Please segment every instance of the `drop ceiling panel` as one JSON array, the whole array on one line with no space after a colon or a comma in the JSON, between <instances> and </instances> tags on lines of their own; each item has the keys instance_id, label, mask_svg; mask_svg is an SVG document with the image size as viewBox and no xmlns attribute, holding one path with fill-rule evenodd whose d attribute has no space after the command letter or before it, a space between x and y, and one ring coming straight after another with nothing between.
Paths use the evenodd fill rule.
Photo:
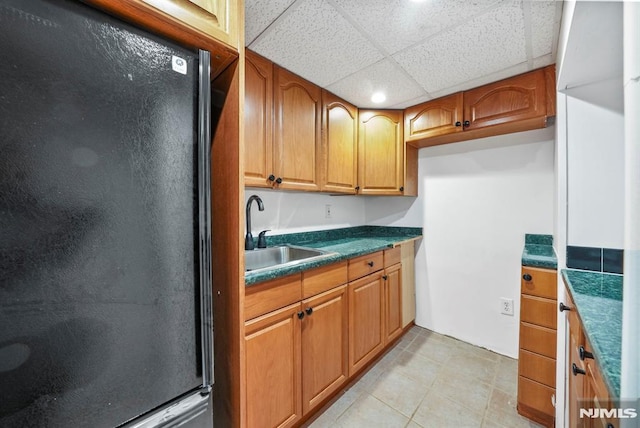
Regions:
<instances>
[{"instance_id":1,"label":"drop ceiling panel","mask_svg":"<svg viewBox=\"0 0 640 428\"><path fill-rule=\"evenodd\" d=\"M387 88L387 101L376 106L380 108L400 108L512 76L554 63L562 8L561 2L547 0L430 0L419 4L408 0L245 0L246 20L246 41L249 47L278 64L362 107L371 106L370 97L375 88Z\"/></svg>"},{"instance_id":2,"label":"drop ceiling panel","mask_svg":"<svg viewBox=\"0 0 640 428\"><path fill-rule=\"evenodd\" d=\"M489 75L526 61L524 22L523 11L520 2L508 2L496 8L490 13L481 15L459 26L440 33L427 41L395 55L394 58L429 93L441 91L480 77Z\"/></svg>"},{"instance_id":3,"label":"drop ceiling panel","mask_svg":"<svg viewBox=\"0 0 640 428\"><path fill-rule=\"evenodd\" d=\"M251 49L320 86L325 87L357 71L382 59L383 55L335 9L324 0L301 0L294 7L275 22L250 46Z\"/></svg>"},{"instance_id":4,"label":"drop ceiling panel","mask_svg":"<svg viewBox=\"0 0 640 428\"><path fill-rule=\"evenodd\" d=\"M248 0L245 4L245 41L247 45L249 44L261 33L279 16L296 0Z\"/></svg>"},{"instance_id":5,"label":"drop ceiling panel","mask_svg":"<svg viewBox=\"0 0 640 428\"><path fill-rule=\"evenodd\" d=\"M533 50L533 57L539 57L551 53L554 39L554 30L556 10L555 1L532 1L531 5L532 46Z\"/></svg>"},{"instance_id":6,"label":"drop ceiling panel","mask_svg":"<svg viewBox=\"0 0 640 428\"><path fill-rule=\"evenodd\" d=\"M333 0L334 4L345 13L352 17L371 38L389 54L393 54L412 45L420 42L446 28L469 19L498 2L498 0L477 0L471 2L467 0L434 0L418 3L405 0Z\"/></svg>"},{"instance_id":7,"label":"drop ceiling panel","mask_svg":"<svg viewBox=\"0 0 640 428\"><path fill-rule=\"evenodd\" d=\"M520 74L524 73L531 70L526 63L521 63L514 66L474 79L468 80L458 85L434 92L430 94L433 98L438 98L457 92L472 89L487 84L495 82Z\"/></svg>"},{"instance_id":8,"label":"drop ceiling panel","mask_svg":"<svg viewBox=\"0 0 640 428\"><path fill-rule=\"evenodd\" d=\"M402 102L406 100L426 95L423 89L412 80L404 75L404 74L391 60L385 59L361 70L329 86L328 90L356 105L360 107L379 108L379 104L375 104L371 102L371 95L375 92L381 91L385 93L387 97L385 105L394 105ZM389 76L395 76L392 80Z\"/></svg>"}]
</instances>

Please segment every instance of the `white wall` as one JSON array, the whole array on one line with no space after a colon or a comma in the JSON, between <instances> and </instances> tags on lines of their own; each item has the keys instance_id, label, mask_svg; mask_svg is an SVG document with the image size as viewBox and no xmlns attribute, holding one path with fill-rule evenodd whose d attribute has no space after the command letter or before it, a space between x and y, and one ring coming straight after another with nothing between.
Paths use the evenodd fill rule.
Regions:
<instances>
[{"instance_id":1,"label":"white wall","mask_svg":"<svg viewBox=\"0 0 640 428\"><path fill-rule=\"evenodd\" d=\"M399 201L389 198L369 198L366 202L366 224L405 226L424 226L424 237L416 257L416 324L513 357L517 357L521 258L525 233L553 234L554 221L554 132L552 128L422 149L419 154L419 198ZM500 315L500 296L514 299L516 316Z\"/></svg>"},{"instance_id":2,"label":"white wall","mask_svg":"<svg viewBox=\"0 0 640 428\"><path fill-rule=\"evenodd\" d=\"M255 238L261 230L271 229L270 235L299 232L311 230L330 229L363 225L365 221L364 204L364 198L360 196L333 196L326 194L302 192L293 192L277 190L254 188L245 188L245 202L254 194L260 196L264 204L264 211L260 212L255 201L251 209L252 217L252 233ZM331 205L331 219L326 219L325 214L325 208L327 204Z\"/></svg>"},{"instance_id":3,"label":"white wall","mask_svg":"<svg viewBox=\"0 0 640 428\"><path fill-rule=\"evenodd\" d=\"M630 120L625 121L626 167L625 246L623 298L622 357L621 395L625 398L635 398L640 396L640 364L639 360L640 350L640 316L637 311L640 306L640 125L637 119L640 115L640 29L637 24L640 20L640 2L625 2L624 7L624 94L625 114ZM623 427L633 425L629 423Z\"/></svg>"},{"instance_id":4,"label":"white wall","mask_svg":"<svg viewBox=\"0 0 640 428\"><path fill-rule=\"evenodd\" d=\"M566 130L568 165L568 245L623 249L624 241L624 114L567 95L566 100Z\"/></svg>"}]
</instances>

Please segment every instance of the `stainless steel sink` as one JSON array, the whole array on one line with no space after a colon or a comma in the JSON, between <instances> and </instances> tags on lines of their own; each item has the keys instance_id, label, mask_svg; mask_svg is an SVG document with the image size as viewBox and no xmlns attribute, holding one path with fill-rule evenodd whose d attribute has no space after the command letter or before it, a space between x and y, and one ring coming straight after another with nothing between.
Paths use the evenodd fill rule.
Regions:
<instances>
[{"instance_id":1,"label":"stainless steel sink","mask_svg":"<svg viewBox=\"0 0 640 428\"><path fill-rule=\"evenodd\" d=\"M253 272L293 265L314 260L317 260L333 256L336 253L310 248L291 245L279 246L245 251L245 272Z\"/></svg>"}]
</instances>

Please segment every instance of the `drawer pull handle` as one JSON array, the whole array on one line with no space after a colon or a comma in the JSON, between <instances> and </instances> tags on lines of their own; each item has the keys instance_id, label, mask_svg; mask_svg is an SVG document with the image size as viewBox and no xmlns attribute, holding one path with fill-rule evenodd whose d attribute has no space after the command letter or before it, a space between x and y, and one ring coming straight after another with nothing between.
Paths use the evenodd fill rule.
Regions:
<instances>
[{"instance_id":1,"label":"drawer pull handle","mask_svg":"<svg viewBox=\"0 0 640 428\"><path fill-rule=\"evenodd\" d=\"M529 274L525 274L524 273L523 278L526 281L530 281L532 280L532 276Z\"/></svg>"},{"instance_id":2,"label":"drawer pull handle","mask_svg":"<svg viewBox=\"0 0 640 428\"><path fill-rule=\"evenodd\" d=\"M581 345L579 348L579 356L580 360L584 361L586 359L594 359L593 353L590 352L585 350L584 346Z\"/></svg>"},{"instance_id":3,"label":"drawer pull handle","mask_svg":"<svg viewBox=\"0 0 640 428\"><path fill-rule=\"evenodd\" d=\"M367 261L367 265L371 267L375 266L374 265L374 262L372 261L368 262Z\"/></svg>"},{"instance_id":4,"label":"drawer pull handle","mask_svg":"<svg viewBox=\"0 0 640 428\"><path fill-rule=\"evenodd\" d=\"M574 363L572 363L572 371L574 376L577 376L578 374L585 375L586 373L587 372L577 367L578 366Z\"/></svg>"},{"instance_id":5,"label":"drawer pull handle","mask_svg":"<svg viewBox=\"0 0 640 428\"><path fill-rule=\"evenodd\" d=\"M559 310L560 312L567 311L571 311L571 308L565 305L561 302L559 305Z\"/></svg>"}]
</instances>

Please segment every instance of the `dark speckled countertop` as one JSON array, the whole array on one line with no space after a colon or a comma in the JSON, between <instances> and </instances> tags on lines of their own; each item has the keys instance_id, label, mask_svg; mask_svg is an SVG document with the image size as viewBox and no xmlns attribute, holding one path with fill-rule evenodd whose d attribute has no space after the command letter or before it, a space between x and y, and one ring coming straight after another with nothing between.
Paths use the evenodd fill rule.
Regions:
<instances>
[{"instance_id":1,"label":"dark speckled countertop","mask_svg":"<svg viewBox=\"0 0 640 428\"><path fill-rule=\"evenodd\" d=\"M553 269L557 269L557 258L554 250L552 246L553 240L552 235L543 235L525 234L525 244L522 256L522 265L525 266L546 268Z\"/></svg>"},{"instance_id":2,"label":"dark speckled countertop","mask_svg":"<svg viewBox=\"0 0 640 428\"><path fill-rule=\"evenodd\" d=\"M280 235L267 236L267 247L285 244L289 244L314 248L336 253L335 255L319 260L301 263L297 265L245 273L245 282L247 286L321 266L386 249L405 241L420 238L422 234L422 228L371 226L361 226L357 227Z\"/></svg>"},{"instance_id":3,"label":"dark speckled countertop","mask_svg":"<svg viewBox=\"0 0 640 428\"><path fill-rule=\"evenodd\" d=\"M620 397L622 312L622 294L623 276L621 275L570 269L562 269L562 277L576 306L579 317L582 322L586 336L593 348L593 352L606 382L612 395L616 397Z\"/></svg>"}]
</instances>

